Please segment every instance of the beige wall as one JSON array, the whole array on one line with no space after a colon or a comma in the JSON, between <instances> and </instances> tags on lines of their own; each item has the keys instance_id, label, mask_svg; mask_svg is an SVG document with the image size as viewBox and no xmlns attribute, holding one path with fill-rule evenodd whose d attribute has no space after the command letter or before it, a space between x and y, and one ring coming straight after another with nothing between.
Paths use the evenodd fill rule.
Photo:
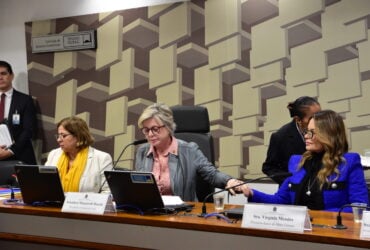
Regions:
<instances>
[{"instance_id":1,"label":"beige wall","mask_svg":"<svg viewBox=\"0 0 370 250\"><path fill-rule=\"evenodd\" d=\"M363 153L364 148L370 148L370 58L370 43L368 29L370 22L370 1L366 0L278 0L197 0L189 2L170 4L127 10L26 23L30 93L38 99L40 107L40 150L44 158L50 149L57 146L52 136L55 132L55 123L65 116L78 115L87 120L96 139L96 147L110 153L116 160L124 145L143 136L136 130L136 120L143 108L154 102L164 102L171 106L180 104L206 106L210 113L212 134L216 139L217 166L238 177L247 174L260 175L271 133L290 120L286 107L287 103L304 94L317 97L323 108L329 108L341 113L345 118L352 151ZM34 54L30 52L30 38L36 35L78 31L96 28L98 36L98 50ZM134 148L130 148L119 165L123 167L132 167Z\"/></svg>"}]
</instances>

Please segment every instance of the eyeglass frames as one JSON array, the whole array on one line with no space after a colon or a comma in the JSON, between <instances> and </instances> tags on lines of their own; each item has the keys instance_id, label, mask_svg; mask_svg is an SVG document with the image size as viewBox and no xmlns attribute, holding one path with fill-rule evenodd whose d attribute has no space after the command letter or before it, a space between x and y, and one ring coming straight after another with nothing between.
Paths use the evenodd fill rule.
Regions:
<instances>
[{"instance_id":1,"label":"eyeglass frames","mask_svg":"<svg viewBox=\"0 0 370 250\"><path fill-rule=\"evenodd\" d=\"M314 129L309 130L307 129L305 130L304 130L303 134L306 138L306 135L308 139L312 139L313 138L315 134Z\"/></svg>"},{"instance_id":2,"label":"eyeglass frames","mask_svg":"<svg viewBox=\"0 0 370 250\"><path fill-rule=\"evenodd\" d=\"M64 139L68 136L72 134L55 134L55 136L56 140L61 139L63 140Z\"/></svg>"},{"instance_id":3,"label":"eyeglass frames","mask_svg":"<svg viewBox=\"0 0 370 250\"><path fill-rule=\"evenodd\" d=\"M160 129L166 126L164 125L160 126L154 126L150 128L145 127L144 126L141 130L144 135L148 135L151 130L152 134L156 134L160 133Z\"/></svg>"}]
</instances>

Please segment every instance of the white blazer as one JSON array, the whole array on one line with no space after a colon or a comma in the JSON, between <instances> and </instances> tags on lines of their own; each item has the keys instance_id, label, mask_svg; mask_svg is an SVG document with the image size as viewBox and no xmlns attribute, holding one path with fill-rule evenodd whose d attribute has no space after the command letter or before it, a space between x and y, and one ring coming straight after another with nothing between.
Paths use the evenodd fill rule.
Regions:
<instances>
[{"instance_id":1,"label":"white blazer","mask_svg":"<svg viewBox=\"0 0 370 250\"><path fill-rule=\"evenodd\" d=\"M104 171L113 169L113 165L111 156L107 153L96 149L92 147L89 147L88 155L85 169L81 177L79 187L79 192L99 192L100 188L103 191L109 191L109 187L105 180ZM58 148L51 151L48 156L45 166L56 166L59 159L63 152L61 148Z\"/></svg>"}]
</instances>

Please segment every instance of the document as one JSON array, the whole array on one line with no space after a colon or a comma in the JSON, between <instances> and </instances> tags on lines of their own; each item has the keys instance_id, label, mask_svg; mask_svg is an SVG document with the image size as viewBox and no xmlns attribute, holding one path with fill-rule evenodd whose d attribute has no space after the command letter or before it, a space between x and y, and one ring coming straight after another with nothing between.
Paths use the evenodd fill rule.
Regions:
<instances>
[{"instance_id":1,"label":"document","mask_svg":"<svg viewBox=\"0 0 370 250\"><path fill-rule=\"evenodd\" d=\"M184 204L184 203L180 197L179 196L163 195L162 194L162 199L165 206L175 205L179 205Z\"/></svg>"},{"instance_id":2,"label":"document","mask_svg":"<svg viewBox=\"0 0 370 250\"><path fill-rule=\"evenodd\" d=\"M8 128L6 124L0 124L0 146L4 146L5 144L6 148L8 148L13 144L11 136Z\"/></svg>"}]
</instances>

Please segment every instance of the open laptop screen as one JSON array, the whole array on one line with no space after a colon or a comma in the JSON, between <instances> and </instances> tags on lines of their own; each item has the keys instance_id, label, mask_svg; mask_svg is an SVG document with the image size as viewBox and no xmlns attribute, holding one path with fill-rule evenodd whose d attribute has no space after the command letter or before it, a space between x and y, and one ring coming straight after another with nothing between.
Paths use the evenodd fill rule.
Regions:
<instances>
[{"instance_id":1,"label":"open laptop screen","mask_svg":"<svg viewBox=\"0 0 370 250\"><path fill-rule=\"evenodd\" d=\"M184 203L173 205L169 205L165 206L154 177L152 173L148 172L128 171L115 171L105 171L106 179L118 209L151 212L162 212L166 213L191 209L194 206L191 204Z\"/></svg>"},{"instance_id":2,"label":"open laptop screen","mask_svg":"<svg viewBox=\"0 0 370 250\"><path fill-rule=\"evenodd\" d=\"M124 171L105 171L105 175L112 194L118 208L130 208L128 207L136 208L141 210L145 210L155 208L163 208L164 206L163 202L154 177L152 173L146 172Z\"/></svg>"},{"instance_id":3,"label":"open laptop screen","mask_svg":"<svg viewBox=\"0 0 370 250\"><path fill-rule=\"evenodd\" d=\"M26 204L34 205L57 206L62 206L65 198L62 186L59 175L58 170L55 166L29 165L15 165L15 170L21 192L23 201Z\"/></svg>"}]
</instances>

